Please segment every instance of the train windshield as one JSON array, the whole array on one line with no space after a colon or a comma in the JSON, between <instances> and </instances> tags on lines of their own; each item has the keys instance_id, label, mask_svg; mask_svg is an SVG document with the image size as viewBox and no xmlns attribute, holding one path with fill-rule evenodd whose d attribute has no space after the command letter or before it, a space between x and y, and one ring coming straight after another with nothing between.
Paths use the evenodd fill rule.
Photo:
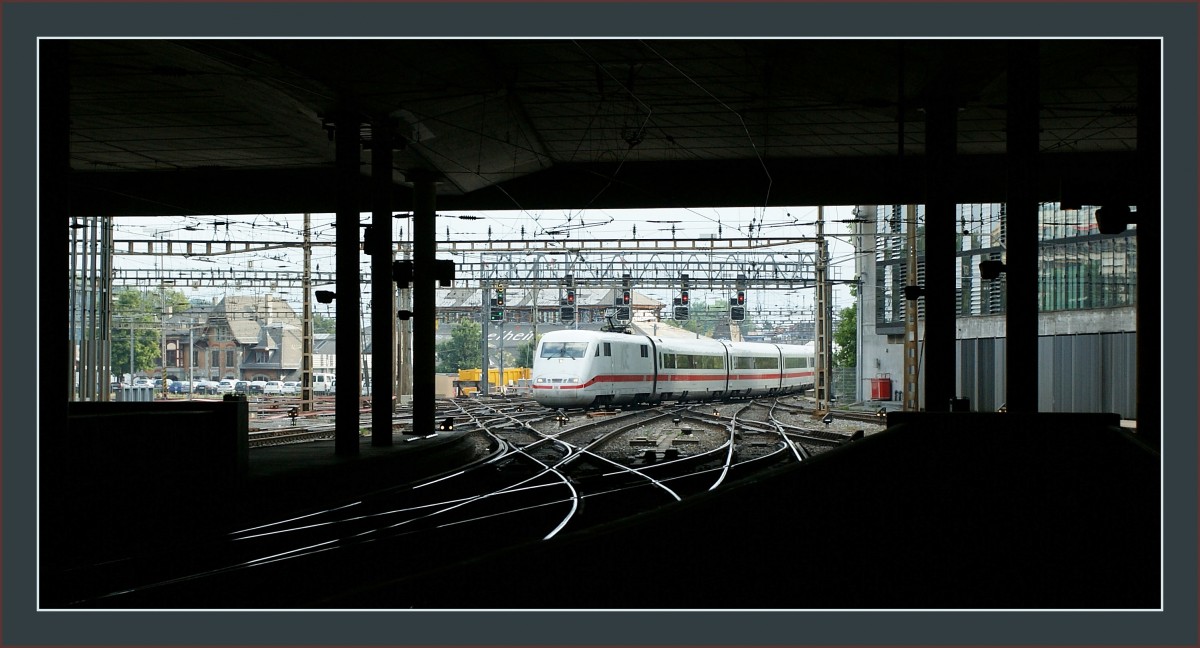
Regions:
<instances>
[{"instance_id":1,"label":"train windshield","mask_svg":"<svg viewBox=\"0 0 1200 648\"><path fill-rule=\"evenodd\" d=\"M541 349L540 357L545 358L583 358L588 346L587 342L543 342Z\"/></svg>"}]
</instances>

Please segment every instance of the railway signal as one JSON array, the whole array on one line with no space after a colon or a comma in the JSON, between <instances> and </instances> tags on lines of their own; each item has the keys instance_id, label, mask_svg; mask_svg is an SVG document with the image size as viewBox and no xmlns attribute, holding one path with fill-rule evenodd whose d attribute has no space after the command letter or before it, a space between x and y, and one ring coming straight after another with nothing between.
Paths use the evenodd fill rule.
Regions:
<instances>
[{"instance_id":1,"label":"railway signal","mask_svg":"<svg viewBox=\"0 0 1200 648\"><path fill-rule=\"evenodd\" d=\"M565 323L573 323L576 319L576 294L573 286L566 289L565 297L560 302L560 322ZM568 281L573 283L573 278L568 274Z\"/></svg>"},{"instance_id":2,"label":"railway signal","mask_svg":"<svg viewBox=\"0 0 1200 648\"><path fill-rule=\"evenodd\" d=\"M621 303L624 306L629 306L631 303L631 293L630 289L626 288L622 290Z\"/></svg>"},{"instance_id":3,"label":"railway signal","mask_svg":"<svg viewBox=\"0 0 1200 648\"><path fill-rule=\"evenodd\" d=\"M494 290L494 295L491 301L491 307L489 317L490 321L497 322L502 322L504 319L505 292L504 286L497 286Z\"/></svg>"},{"instance_id":4,"label":"railway signal","mask_svg":"<svg viewBox=\"0 0 1200 648\"><path fill-rule=\"evenodd\" d=\"M689 316L689 307L680 305L674 307L674 319L678 321L687 321Z\"/></svg>"},{"instance_id":5,"label":"railway signal","mask_svg":"<svg viewBox=\"0 0 1200 648\"><path fill-rule=\"evenodd\" d=\"M686 306L690 306L689 294L687 288L681 291L680 301L681 305Z\"/></svg>"},{"instance_id":6,"label":"railway signal","mask_svg":"<svg viewBox=\"0 0 1200 648\"><path fill-rule=\"evenodd\" d=\"M744 281L744 277L739 275L738 281L739 285L737 289L735 298L730 299L730 308L729 315L730 321L736 321L740 322L745 320L745 304L746 300L745 291L741 286Z\"/></svg>"}]
</instances>

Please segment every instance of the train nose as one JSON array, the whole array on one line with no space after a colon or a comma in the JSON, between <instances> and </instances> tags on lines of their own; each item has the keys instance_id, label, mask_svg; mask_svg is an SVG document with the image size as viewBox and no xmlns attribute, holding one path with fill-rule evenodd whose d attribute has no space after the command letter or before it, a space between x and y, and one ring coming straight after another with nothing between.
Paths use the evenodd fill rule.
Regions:
<instances>
[{"instance_id":1,"label":"train nose","mask_svg":"<svg viewBox=\"0 0 1200 648\"><path fill-rule=\"evenodd\" d=\"M571 376L539 375L533 377L533 397L538 403L548 407L580 407L588 405L594 396L585 393L578 377Z\"/></svg>"}]
</instances>

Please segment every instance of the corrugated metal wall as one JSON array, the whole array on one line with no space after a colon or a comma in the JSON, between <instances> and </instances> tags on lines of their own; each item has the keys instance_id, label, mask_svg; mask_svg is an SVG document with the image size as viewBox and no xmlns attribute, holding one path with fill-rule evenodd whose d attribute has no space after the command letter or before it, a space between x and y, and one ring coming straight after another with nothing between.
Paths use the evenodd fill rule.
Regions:
<instances>
[{"instance_id":1,"label":"corrugated metal wall","mask_svg":"<svg viewBox=\"0 0 1200 648\"><path fill-rule=\"evenodd\" d=\"M1044 412L1114 412L1127 419L1135 419L1136 334L1132 332L1044 336L1039 338L1037 362L1014 369L1023 372L1036 372L1038 383L1038 410ZM958 342L957 395L971 399L971 410L976 411L994 411L1005 402L1004 366L1005 362L1004 339L965 339Z\"/></svg>"}]
</instances>

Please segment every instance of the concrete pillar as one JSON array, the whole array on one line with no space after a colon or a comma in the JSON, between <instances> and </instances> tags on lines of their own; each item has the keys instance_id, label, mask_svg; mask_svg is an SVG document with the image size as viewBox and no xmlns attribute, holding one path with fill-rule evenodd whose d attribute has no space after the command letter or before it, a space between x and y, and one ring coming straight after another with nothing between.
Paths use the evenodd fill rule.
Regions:
<instances>
[{"instance_id":1,"label":"concrete pillar","mask_svg":"<svg viewBox=\"0 0 1200 648\"><path fill-rule=\"evenodd\" d=\"M1160 382L1161 344L1160 320L1161 298L1159 291L1162 285L1160 240L1162 235L1160 202L1161 156L1160 134L1161 124L1161 41L1148 40L1139 43L1137 122L1137 146L1139 187L1136 220L1137 267L1136 302L1137 359L1136 384L1137 434L1146 442L1155 447L1161 447L1162 428L1160 398L1162 387Z\"/></svg>"},{"instance_id":2,"label":"concrete pillar","mask_svg":"<svg viewBox=\"0 0 1200 648\"><path fill-rule=\"evenodd\" d=\"M413 183L414 199L412 228L413 236L413 402L412 409L413 433L417 435L433 434L436 430L435 417L436 392L435 387L436 359L435 349L436 301L436 289L434 268L436 257L436 173L423 170L412 170L407 173L407 179Z\"/></svg>"},{"instance_id":3,"label":"concrete pillar","mask_svg":"<svg viewBox=\"0 0 1200 648\"><path fill-rule=\"evenodd\" d=\"M925 404L926 411L949 411L951 399L955 397L956 357L956 296L953 280L957 272L955 243L957 230L955 184L955 176L957 101L953 94L956 80L948 77L931 82L932 91L926 103L926 202L924 232L926 242L924 299L925 307L924 360L923 364ZM909 277L909 285L916 285L916 277Z\"/></svg>"},{"instance_id":4,"label":"concrete pillar","mask_svg":"<svg viewBox=\"0 0 1200 648\"><path fill-rule=\"evenodd\" d=\"M392 193L392 146L394 126L387 118L373 121L371 131L373 212L372 216L373 248L370 252L372 284L371 294L372 358L371 424L373 446L392 446L393 384L391 378L393 374L395 345L393 335L396 312L391 268L392 258L392 208L390 200Z\"/></svg>"},{"instance_id":5,"label":"concrete pillar","mask_svg":"<svg viewBox=\"0 0 1200 648\"><path fill-rule=\"evenodd\" d=\"M337 209L335 217L336 251L336 358L337 389L335 396L335 451L336 455L351 456L359 454L360 418L359 414L360 356L360 241L358 181L360 161L360 119L349 112L342 112L336 119L335 142Z\"/></svg>"},{"instance_id":6,"label":"concrete pillar","mask_svg":"<svg viewBox=\"0 0 1200 648\"><path fill-rule=\"evenodd\" d=\"M1038 171L1036 166L1039 143L1039 70L1038 41L1016 41L1008 45L1007 169L1008 173L1006 280L1007 284L1006 340L1006 409L1014 413L1036 413L1038 408L1038 372L1017 370L1029 366L1029 359L1038 357L1038 203L1035 190Z\"/></svg>"}]
</instances>

